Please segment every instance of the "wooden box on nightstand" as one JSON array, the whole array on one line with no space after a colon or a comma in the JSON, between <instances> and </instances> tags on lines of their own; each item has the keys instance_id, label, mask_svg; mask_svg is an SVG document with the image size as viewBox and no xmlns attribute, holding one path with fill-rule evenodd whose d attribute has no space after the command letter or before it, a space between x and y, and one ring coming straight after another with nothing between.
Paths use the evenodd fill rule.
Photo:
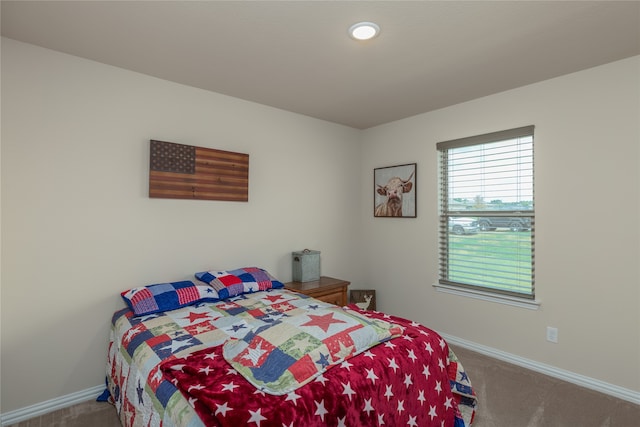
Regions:
<instances>
[{"instance_id":1,"label":"wooden box on nightstand","mask_svg":"<svg viewBox=\"0 0 640 427\"><path fill-rule=\"evenodd\" d=\"M323 276L321 276L319 280L306 282L291 282L285 283L285 288L310 296L319 300L340 306L344 306L348 304L347 289L350 283L349 281Z\"/></svg>"}]
</instances>

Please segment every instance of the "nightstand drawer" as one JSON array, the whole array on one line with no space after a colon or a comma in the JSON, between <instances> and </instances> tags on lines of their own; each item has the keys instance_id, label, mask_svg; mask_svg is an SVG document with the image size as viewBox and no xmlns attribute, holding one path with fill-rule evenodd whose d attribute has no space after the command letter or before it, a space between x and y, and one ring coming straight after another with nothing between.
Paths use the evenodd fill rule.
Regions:
<instances>
[{"instance_id":1,"label":"nightstand drawer","mask_svg":"<svg viewBox=\"0 0 640 427\"><path fill-rule=\"evenodd\" d=\"M350 282L344 280L323 276L319 280L307 282L293 282L285 283L285 288L307 295L320 300L326 302L340 306L344 306L348 304L347 292L347 288Z\"/></svg>"},{"instance_id":2,"label":"nightstand drawer","mask_svg":"<svg viewBox=\"0 0 640 427\"><path fill-rule=\"evenodd\" d=\"M342 306L346 305L345 299L343 293L344 292L338 291L340 292L335 292L324 295L320 295L312 296L315 298L322 301L340 306Z\"/></svg>"}]
</instances>

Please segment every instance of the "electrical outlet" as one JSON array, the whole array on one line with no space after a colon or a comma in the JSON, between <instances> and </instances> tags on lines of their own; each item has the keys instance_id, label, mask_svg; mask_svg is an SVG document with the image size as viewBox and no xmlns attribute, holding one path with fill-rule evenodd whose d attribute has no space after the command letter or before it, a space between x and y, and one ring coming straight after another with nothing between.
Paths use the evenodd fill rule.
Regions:
<instances>
[{"instance_id":1,"label":"electrical outlet","mask_svg":"<svg viewBox=\"0 0 640 427\"><path fill-rule=\"evenodd\" d=\"M558 329L554 327L547 327L546 337L547 341L554 343L558 343Z\"/></svg>"}]
</instances>

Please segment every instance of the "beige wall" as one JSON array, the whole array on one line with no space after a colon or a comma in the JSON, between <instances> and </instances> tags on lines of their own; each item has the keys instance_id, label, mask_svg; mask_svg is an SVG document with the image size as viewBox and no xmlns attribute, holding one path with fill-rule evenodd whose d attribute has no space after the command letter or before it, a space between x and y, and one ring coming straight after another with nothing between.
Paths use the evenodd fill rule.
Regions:
<instances>
[{"instance_id":1,"label":"beige wall","mask_svg":"<svg viewBox=\"0 0 640 427\"><path fill-rule=\"evenodd\" d=\"M308 247L322 251L322 273L352 280L354 288L377 288L377 308L422 322L435 329L460 338L638 391L640 350L639 203L639 59L634 58L363 131L356 130L137 74L2 38L2 145L1 408L4 413L102 384L110 316L122 303L117 293L137 285L184 278L201 269L238 267L251 264L263 266L285 281L291 277L290 251ZM536 124L536 282L542 309L533 311L439 293L431 287L437 277L436 142L528 124ZM250 153L250 202L244 203L148 199L147 194L149 138ZM372 168L418 162L417 219L372 218ZM545 341L546 325L559 327L559 344ZM625 213L614 213L604 202L627 208Z\"/></svg>"},{"instance_id":2,"label":"beige wall","mask_svg":"<svg viewBox=\"0 0 640 427\"><path fill-rule=\"evenodd\" d=\"M417 199L418 218L414 219L371 218L372 190L364 202L360 215L365 223L361 245L366 261L366 283L378 289L377 304L382 310L404 315L455 337L632 390L640 391L640 175L640 58L636 57L366 130L364 136L361 186L371 186L372 168L411 162L418 162ZM437 281L437 142L535 124L536 296L543 303L536 311L437 292L431 285ZM546 342L546 326L559 328L559 344Z\"/></svg>"},{"instance_id":3,"label":"beige wall","mask_svg":"<svg viewBox=\"0 0 640 427\"><path fill-rule=\"evenodd\" d=\"M360 147L358 130L171 83L3 38L2 53L2 266L1 349L2 413L103 384L108 330L112 313L123 305L118 293L133 286L186 278L203 269L259 265L285 281L291 279L291 251L311 248L321 251L322 272L357 282L362 270L357 259L359 216L358 183ZM250 155L249 203L155 199L147 198L149 138L246 153Z\"/></svg>"}]
</instances>

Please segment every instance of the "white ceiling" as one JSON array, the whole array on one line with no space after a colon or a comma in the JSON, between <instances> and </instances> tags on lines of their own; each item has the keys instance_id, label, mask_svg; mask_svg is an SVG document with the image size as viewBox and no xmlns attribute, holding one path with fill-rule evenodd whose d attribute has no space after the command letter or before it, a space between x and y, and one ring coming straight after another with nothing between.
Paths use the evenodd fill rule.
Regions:
<instances>
[{"instance_id":1,"label":"white ceiling","mask_svg":"<svg viewBox=\"0 0 640 427\"><path fill-rule=\"evenodd\" d=\"M1 28L3 36L165 79L361 129L388 122L640 54L640 1L225 1L1 1ZM346 36L349 25L362 20L376 21L382 29L379 38L359 43Z\"/></svg>"}]
</instances>

